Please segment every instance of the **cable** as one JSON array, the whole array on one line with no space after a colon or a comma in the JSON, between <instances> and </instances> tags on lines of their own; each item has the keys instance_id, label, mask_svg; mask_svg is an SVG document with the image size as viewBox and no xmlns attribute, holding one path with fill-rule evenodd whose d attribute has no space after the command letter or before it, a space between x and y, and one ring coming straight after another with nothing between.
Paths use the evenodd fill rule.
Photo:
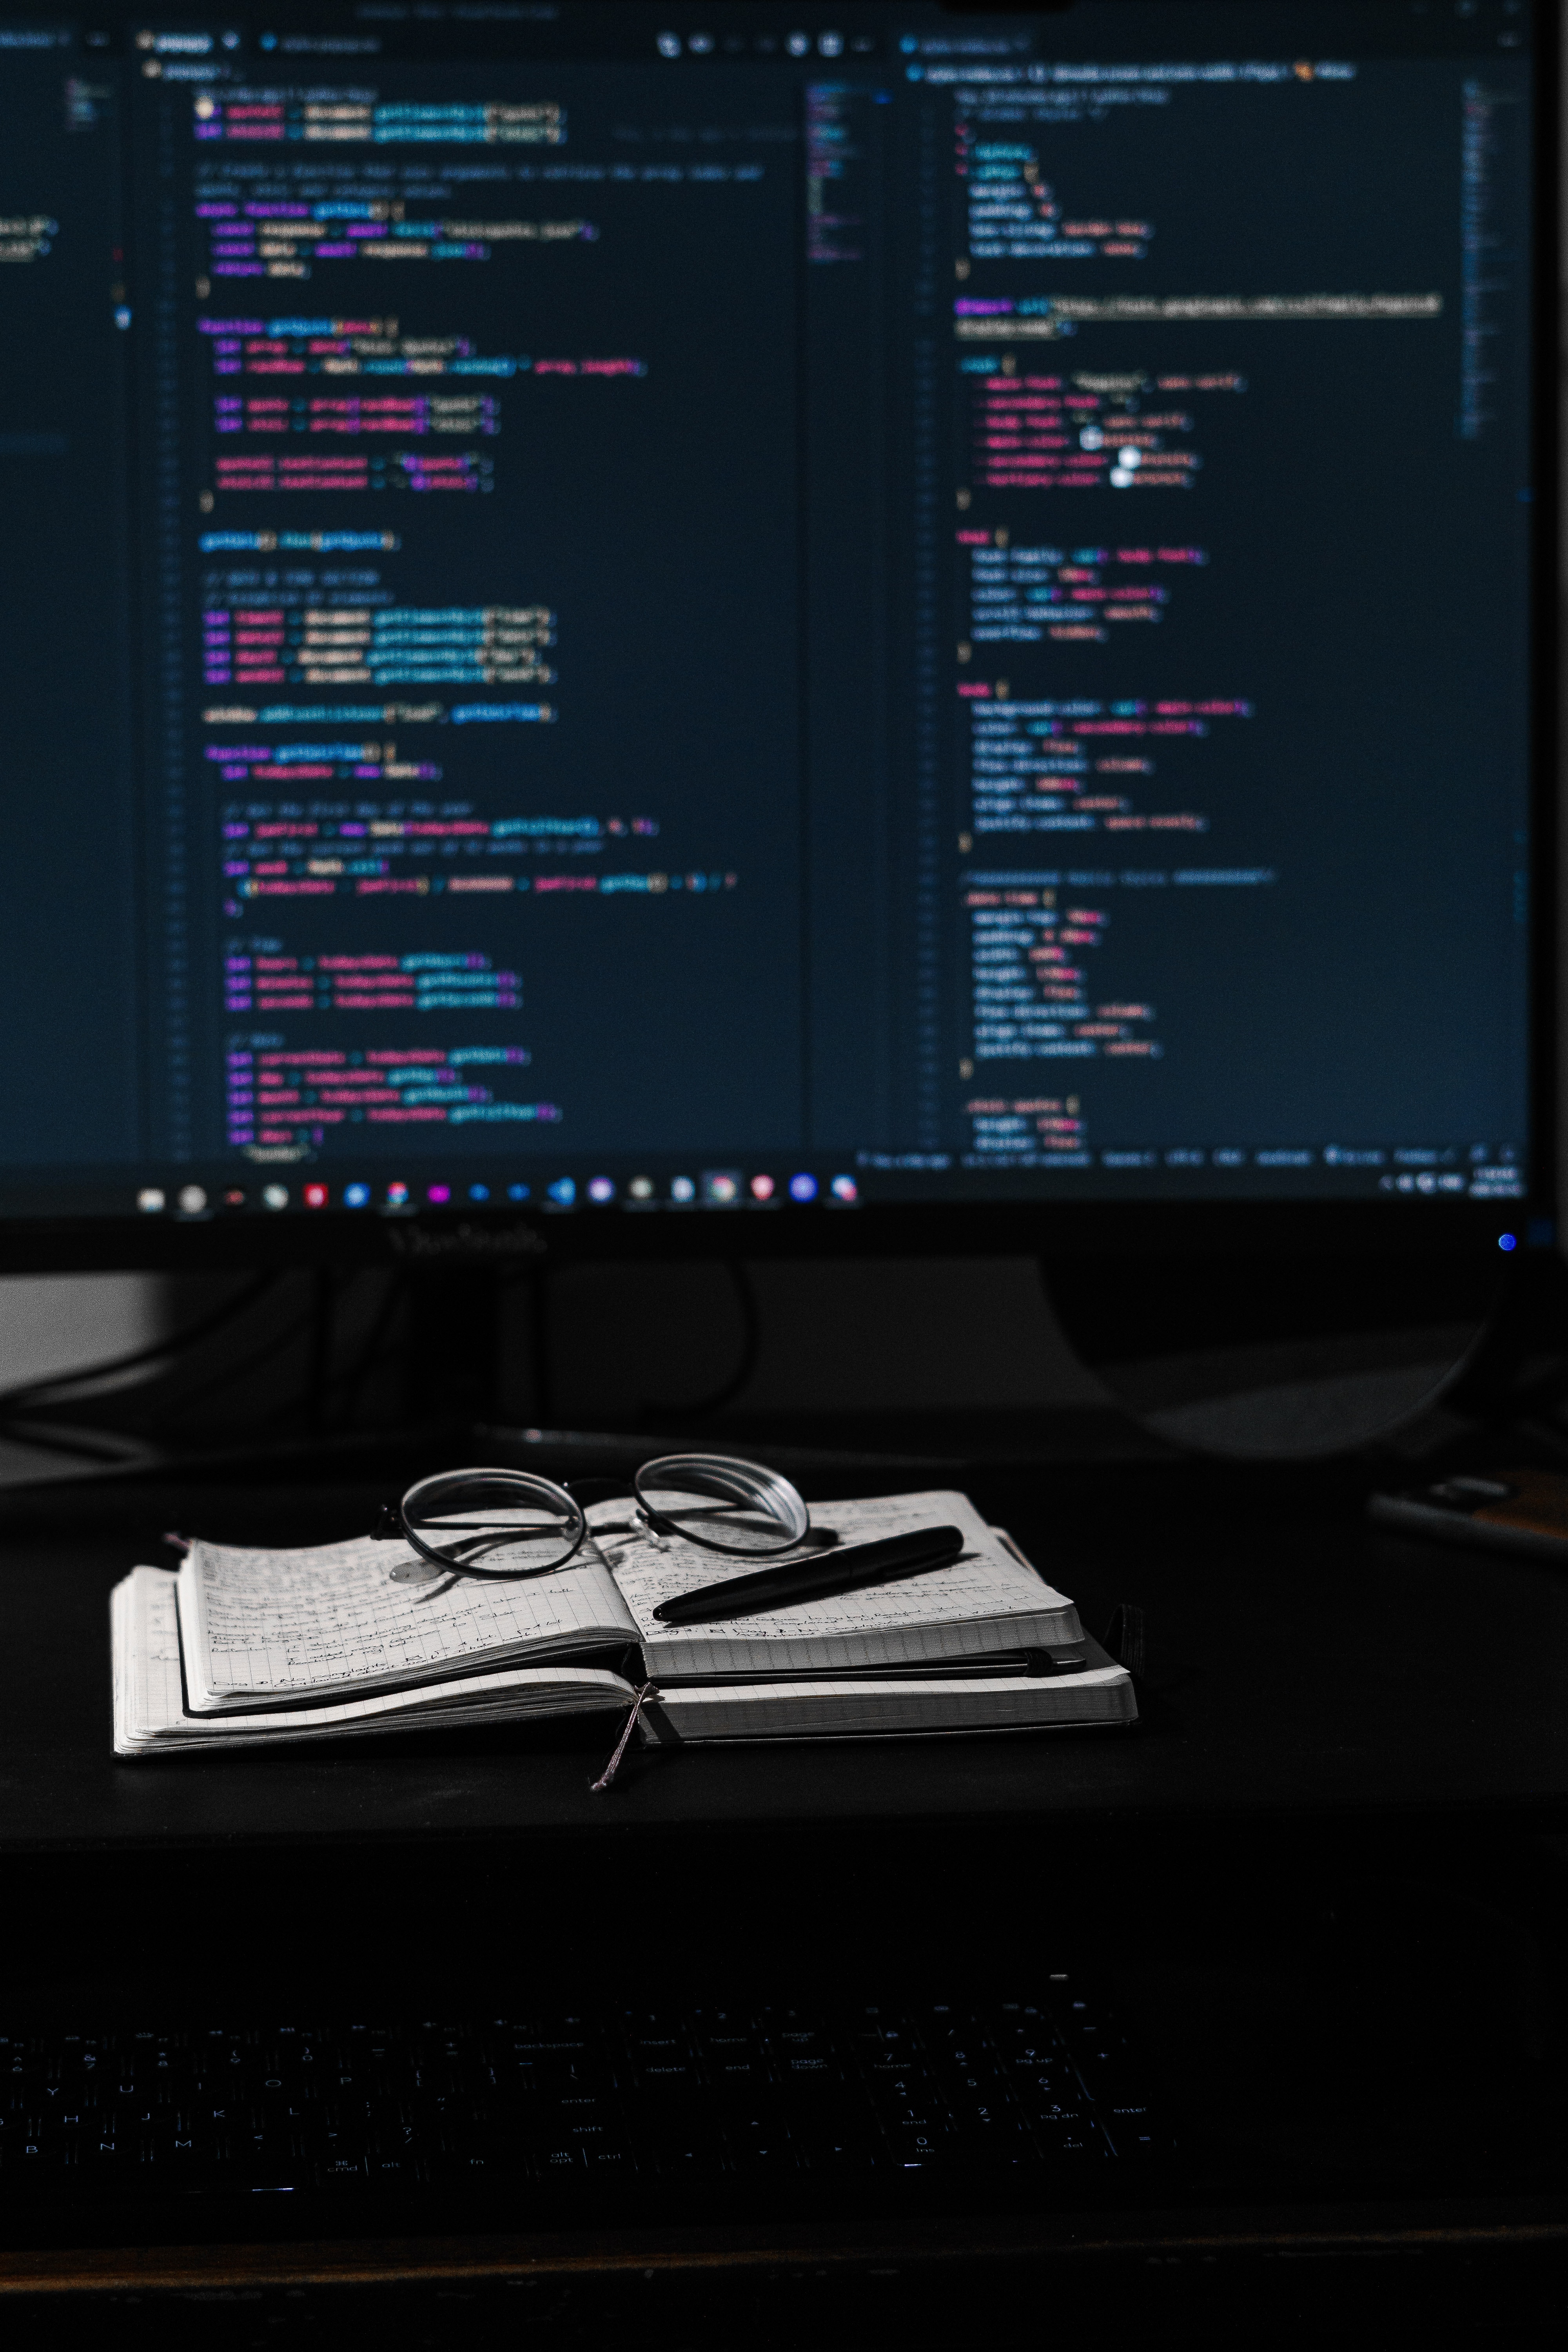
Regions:
<instances>
[{"instance_id":1,"label":"cable","mask_svg":"<svg viewBox=\"0 0 1568 2352\"><path fill-rule=\"evenodd\" d=\"M407 1270L398 1269L387 1282L384 1294L355 1362L332 1377L328 1385L329 1394L347 1389L338 1413L339 1427L350 1427L364 1387L373 1376L385 1349L385 1344L399 1308L405 1303L408 1286Z\"/></svg>"},{"instance_id":2,"label":"cable","mask_svg":"<svg viewBox=\"0 0 1568 2352\"><path fill-rule=\"evenodd\" d=\"M304 1311L263 1342L248 1356L228 1363L221 1370L204 1379L200 1391L202 1401L219 1391L232 1386L234 1382L269 1361L310 1329L315 1316L314 1300ZM291 1399L282 1410L285 1413L295 1409L297 1400ZM273 1414L266 1425L274 1425L279 1415Z\"/></svg>"},{"instance_id":3,"label":"cable","mask_svg":"<svg viewBox=\"0 0 1568 2352\"><path fill-rule=\"evenodd\" d=\"M531 1270L529 1307L529 1339L532 1413L539 1427L549 1426L552 1385L550 1317L551 1295L551 1275L542 1265Z\"/></svg>"},{"instance_id":4,"label":"cable","mask_svg":"<svg viewBox=\"0 0 1568 2352\"><path fill-rule=\"evenodd\" d=\"M324 1431L335 1331L335 1311L339 1294L337 1279L331 1267L321 1267L312 1276L311 1339L307 1390L304 1402L306 1425L310 1434L319 1435Z\"/></svg>"},{"instance_id":5,"label":"cable","mask_svg":"<svg viewBox=\"0 0 1568 2352\"><path fill-rule=\"evenodd\" d=\"M45 1422L29 1422L3 1431L5 1442L32 1450L117 1467L139 1467L158 1459L158 1449L146 1441L118 1432L86 1426L79 1428Z\"/></svg>"},{"instance_id":6,"label":"cable","mask_svg":"<svg viewBox=\"0 0 1568 2352\"><path fill-rule=\"evenodd\" d=\"M193 1402L204 1402L210 1396L234 1385L294 1343L310 1326L317 1313L314 1296L303 1311L259 1342L248 1354L228 1359L212 1370L200 1373L198 1386L153 1399L139 1433L156 1442L164 1440ZM12 1433L24 1437L31 1425L24 1417L14 1425ZM291 1398L286 1410L293 1410L299 1400Z\"/></svg>"},{"instance_id":7,"label":"cable","mask_svg":"<svg viewBox=\"0 0 1568 2352\"><path fill-rule=\"evenodd\" d=\"M700 1398L674 1403L643 1402L640 1410L644 1420L655 1423L700 1418L718 1412L733 1402L747 1386L756 1368L761 1344L761 1320L759 1306L748 1269L741 1261L729 1261L726 1265L742 1323L742 1339L738 1361L731 1377L718 1388Z\"/></svg>"},{"instance_id":8,"label":"cable","mask_svg":"<svg viewBox=\"0 0 1568 2352\"><path fill-rule=\"evenodd\" d=\"M244 1313L279 1282L278 1273L268 1272L258 1276L220 1306L183 1330L163 1339L71 1372L0 1391L0 1415L25 1409L35 1402L69 1402L67 1392L142 1365L178 1357Z\"/></svg>"},{"instance_id":9,"label":"cable","mask_svg":"<svg viewBox=\"0 0 1568 2352\"><path fill-rule=\"evenodd\" d=\"M346 1366L333 1370L332 1360L343 1299L349 1285L329 1271L311 1278L310 1305L246 1354L201 1374L196 1393L179 1378L185 1358L214 1334L237 1322L285 1278L278 1271L260 1275L197 1320L164 1339L72 1371L25 1383L0 1394L0 1432L27 1442L35 1412L73 1412L95 1403L94 1386L145 1367L163 1369L149 1382L135 1384L133 1412L147 1442L159 1442L197 1405L267 1364L309 1330L311 1347L301 1391L265 1418L267 1428L304 1409L308 1426L317 1434L351 1426L367 1384L385 1355L398 1315L407 1304L408 1274L400 1269L389 1278L363 1339ZM519 1268L500 1287L525 1279L536 1283L535 1370L547 1365L548 1347L535 1268ZM94 1437L110 1440L113 1432L85 1433L79 1451L91 1455ZM49 1440L51 1450L68 1451L68 1424Z\"/></svg>"}]
</instances>

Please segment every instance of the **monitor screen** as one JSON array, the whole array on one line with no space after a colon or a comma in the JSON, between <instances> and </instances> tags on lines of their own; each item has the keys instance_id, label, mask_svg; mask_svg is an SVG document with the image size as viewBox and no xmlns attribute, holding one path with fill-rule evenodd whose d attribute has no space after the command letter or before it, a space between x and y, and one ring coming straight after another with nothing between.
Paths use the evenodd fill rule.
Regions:
<instances>
[{"instance_id":1,"label":"monitor screen","mask_svg":"<svg viewBox=\"0 0 1568 2352\"><path fill-rule=\"evenodd\" d=\"M1536 96L1542 29L1527 2L1121 0L994 14L888 0L796 6L366 0L329 11L8 18L0 30L0 1218L179 1227L497 1215L822 1221L868 1212L1338 1204L1393 1219L1522 1220L1540 1123L1531 873L1544 501L1535 282L1548 215Z\"/></svg>"}]
</instances>

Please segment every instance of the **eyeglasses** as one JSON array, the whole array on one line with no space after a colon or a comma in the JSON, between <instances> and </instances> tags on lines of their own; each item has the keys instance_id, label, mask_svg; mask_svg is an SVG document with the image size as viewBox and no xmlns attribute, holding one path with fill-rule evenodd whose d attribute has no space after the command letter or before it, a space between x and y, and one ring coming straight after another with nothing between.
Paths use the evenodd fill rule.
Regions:
<instances>
[{"instance_id":1,"label":"eyeglasses","mask_svg":"<svg viewBox=\"0 0 1568 2352\"><path fill-rule=\"evenodd\" d=\"M397 1503L384 1506L373 1533L378 1538L402 1540L418 1556L388 1571L395 1583L424 1584L453 1573L503 1580L542 1575L562 1568L577 1553L590 1532L584 1502L565 1486L532 1474L504 1469L474 1468L440 1474L415 1484ZM761 1465L722 1455L682 1454L655 1460L639 1468L628 1487L614 1480L577 1481L602 1489L593 1501L626 1496L634 1507L627 1523L596 1522L595 1535L682 1539L727 1556L763 1559L807 1544L824 1549L838 1540L832 1531L811 1531L807 1507L793 1485Z\"/></svg>"}]
</instances>

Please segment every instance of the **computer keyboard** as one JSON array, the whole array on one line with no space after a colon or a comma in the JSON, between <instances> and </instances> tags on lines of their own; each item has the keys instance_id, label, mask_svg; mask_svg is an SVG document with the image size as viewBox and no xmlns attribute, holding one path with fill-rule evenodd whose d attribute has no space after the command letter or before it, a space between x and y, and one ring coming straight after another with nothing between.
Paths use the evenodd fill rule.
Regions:
<instances>
[{"instance_id":1,"label":"computer keyboard","mask_svg":"<svg viewBox=\"0 0 1568 2352\"><path fill-rule=\"evenodd\" d=\"M309 2022L14 2032L0 2037L0 2200L30 2179L76 2190L278 2194L531 2182L571 2189L626 2179L992 2175L1048 2169L1081 2177L1151 2155L1162 2143L1137 2061L1104 2010L1069 1975L1053 1975L1034 2001L555 2010L447 2023Z\"/></svg>"}]
</instances>

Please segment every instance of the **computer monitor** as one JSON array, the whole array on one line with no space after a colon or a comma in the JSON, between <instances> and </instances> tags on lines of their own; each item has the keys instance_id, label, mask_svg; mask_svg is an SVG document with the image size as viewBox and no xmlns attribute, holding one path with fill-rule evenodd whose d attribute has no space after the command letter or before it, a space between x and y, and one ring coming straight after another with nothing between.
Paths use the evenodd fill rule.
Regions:
<instances>
[{"instance_id":1,"label":"computer monitor","mask_svg":"<svg viewBox=\"0 0 1568 2352\"><path fill-rule=\"evenodd\" d=\"M8 1265L184 1264L505 1251L727 1252L1318 1244L1474 1258L1550 1234L1550 664L1555 21L1529 0L1114 0L991 13L921 0L376 0L307 9L257 5L176 16L39 7L0 26L0 1244Z\"/></svg>"}]
</instances>

